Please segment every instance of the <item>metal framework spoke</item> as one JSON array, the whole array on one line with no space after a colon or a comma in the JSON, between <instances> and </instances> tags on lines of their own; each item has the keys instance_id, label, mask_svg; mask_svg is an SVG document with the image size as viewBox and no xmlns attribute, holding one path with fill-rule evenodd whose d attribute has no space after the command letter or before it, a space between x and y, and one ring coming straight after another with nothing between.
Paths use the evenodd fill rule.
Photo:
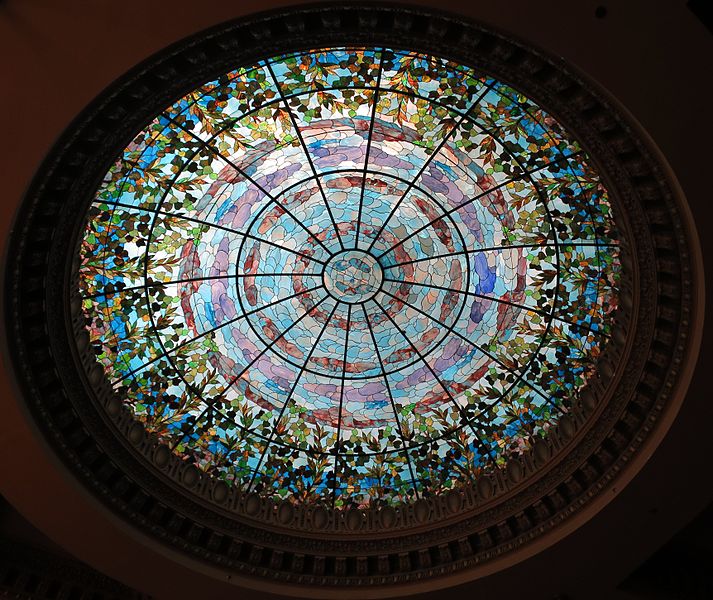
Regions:
<instances>
[{"instance_id":1,"label":"metal framework spoke","mask_svg":"<svg viewBox=\"0 0 713 600\"><path fill-rule=\"evenodd\" d=\"M292 399L295 390L307 366L327 327L331 321L338 307L337 303L328 317L310 349L303 366L300 370L291 387L287 397L277 417L274 422L268 441L265 445L258 462L254 470L248 489L251 489L263 460L277 431L277 427L281 420L289 403Z\"/></svg>"},{"instance_id":2,"label":"metal framework spoke","mask_svg":"<svg viewBox=\"0 0 713 600\"><path fill-rule=\"evenodd\" d=\"M282 101L284 108L288 113L294 129L305 155L307 161L312 171L331 221L338 241L342 250L346 249L345 248L340 232L322 185L321 180L317 172L309 151L288 101L285 97L281 86L274 72L270 63L266 61L266 65L272 77Z\"/></svg>"},{"instance_id":3,"label":"metal framework spoke","mask_svg":"<svg viewBox=\"0 0 713 600\"><path fill-rule=\"evenodd\" d=\"M364 161L364 168L362 176L358 213L356 224L355 241L354 248L359 250L359 241L361 226L364 197L372 139L374 126L376 118L377 106L379 98L379 89L383 68L383 47L379 55L379 65L377 75L376 86L372 95L372 101L373 103Z\"/></svg>"},{"instance_id":4,"label":"metal framework spoke","mask_svg":"<svg viewBox=\"0 0 713 600\"><path fill-rule=\"evenodd\" d=\"M338 417L337 424L337 433L335 442L334 465L333 471L334 473L334 492L332 498L332 503L333 507L336 497L336 487L339 457L339 453L341 446L341 430L344 395L346 368L349 343L349 336L351 321L352 305L349 303L347 311L347 321L345 331L345 339L342 363L342 372L340 390L340 396Z\"/></svg>"},{"instance_id":5,"label":"metal framework spoke","mask_svg":"<svg viewBox=\"0 0 713 600\"><path fill-rule=\"evenodd\" d=\"M518 244L483 247L470 250L464 250L437 255L423 257L407 261L382 266L384 270L392 269L401 266L445 258L464 255L465 256L476 254L483 252L528 248L542 248L553 247L557 248L557 244L538 244L533 243L529 244ZM606 244L606 245L590 243L561 243L558 245L578 247L600 247L617 248L618 244Z\"/></svg>"},{"instance_id":6,"label":"metal framework spoke","mask_svg":"<svg viewBox=\"0 0 713 600\"><path fill-rule=\"evenodd\" d=\"M81 297L84 299L93 299L99 297L112 295L126 292L165 287L174 284L182 284L220 280L225 279L259 277L293 277L298 276L302 277L311 276L321 277L321 273L300 273L268 272L270 273L238 274L229 274L210 276L181 279L177 279L166 281L153 281L150 283L104 291Z\"/></svg>"},{"instance_id":7,"label":"metal framework spoke","mask_svg":"<svg viewBox=\"0 0 713 600\"><path fill-rule=\"evenodd\" d=\"M376 299L371 299L386 316L391 322L403 338L417 355L421 361L431 373L437 383L444 391L455 408L468 425L479 443L479 448L486 450L487 456L495 463L495 459L487 448L480 435L473 425L472 421L457 402L448 388L422 354L420 350L416 347L400 326L396 322L393 318Z\"/></svg>"},{"instance_id":8,"label":"metal framework spoke","mask_svg":"<svg viewBox=\"0 0 713 600\"><path fill-rule=\"evenodd\" d=\"M554 314L556 303L553 298L553 304L552 311L548 312L538 308L525 305L499 298L470 291L424 283L406 280L399 280L388 278L383 279L391 283L405 284L442 290L442 291L453 292L464 295L489 300L539 314L548 319L552 319L577 327L581 327L581 325L563 318ZM590 333L607 337L608 335L589 329Z\"/></svg>"},{"instance_id":9,"label":"metal framework spoke","mask_svg":"<svg viewBox=\"0 0 713 600\"><path fill-rule=\"evenodd\" d=\"M365 305L361 306L379 364L384 382L388 395L401 441L404 453L406 457L409 471L414 487L414 492L418 498L419 494L416 483L417 481L410 457L408 451L409 446L405 438L393 395L381 354Z\"/></svg>"},{"instance_id":10,"label":"metal framework spoke","mask_svg":"<svg viewBox=\"0 0 713 600\"><path fill-rule=\"evenodd\" d=\"M549 318L551 317L550 313L538 308L525 305L499 298L478 293L473 291L456 289L438 285L407 280L399 280L388 278L384 278L384 280L393 283L410 285L435 289L446 291L493 301L536 313Z\"/></svg>"}]
</instances>

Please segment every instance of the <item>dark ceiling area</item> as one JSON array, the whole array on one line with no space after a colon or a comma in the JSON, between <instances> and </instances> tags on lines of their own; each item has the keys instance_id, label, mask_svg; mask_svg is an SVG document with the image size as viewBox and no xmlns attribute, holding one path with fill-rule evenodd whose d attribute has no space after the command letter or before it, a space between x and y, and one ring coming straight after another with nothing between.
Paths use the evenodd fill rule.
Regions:
<instances>
[{"instance_id":1,"label":"dark ceiling area","mask_svg":"<svg viewBox=\"0 0 713 600\"><path fill-rule=\"evenodd\" d=\"M44 600L79 600L85 598L100 600L139 600L147 597L96 571L65 552L22 517L4 498L0 498L0 597L15 598L36 598Z\"/></svg>"},{"instance_id":2,"label":"dark ceiling area","mask_svg":"<svg viewBox=\"0 0 713 600\"><path fill-rule=\"evenodd\" d=\"M678 414L655 430L658 442L643 449L638 472L615 483L596 511L572 524L564 538L537 547L520 562L448 588L398 597L431 600L461 597L527 598L534 600L692 600L713 598L713 481L708 453L713 409L709 370L713 362L713 323L708 310L713 282L713 240L707 231L713 212L708 175L713 131L713 2L702 0L669 0L655 5L649 0L578 0L514 0L510 3L457 0L416 0L411 4L452 12L529 43L572 65L604 90L644 131L686 199L699 236L707 299L702 285L695 292L706 322L694 335L701 348L682 368L690 383ZM309 4L300 0L250 0L203 7L189 0L175 0L170 6L159 0L98 1L4 0L0 2L0 104L5 142L0 149L4 190L0 206L0 258L4 270L17 258L6 251L16 213L37 171L55 143L87 105L117 79L155 53L199 31L265 10ZM90 494L50 448L24 406L4 342L0 346L0 466L0 597L87 600L211 597L201 592L217 578L213 570L193 573L173 550L153 542L124 523ZM223 579L210 588L223 597L272 599L287 598L277 593L240 587Z\"/></svg>"},{"instance_id":3,"label":"dark ceiling area","mask_svg":"<svg viewBox=\"0 0 713 600\"><path fill-rule=\"evenodd\" d=\"M711 541L713 533L713 505L709 505L705 510L683 528L632 573L619 585L619 589L639 598L666 599L683 598L700 599L713 597L713 572L711 568L713 561L713 545Z\"/></svg>"},{"instance_id":4,"label":"dark ceiling area","mask_svg":"<svg viewBox=\"0 0 713 600\"><path fill-rule=\"evenodd\" d=\"M689 9L693 12L708 29L713 34L713 6L711 3L704 0L689 0L688 5Z\"/></svg>"}]
</instances>

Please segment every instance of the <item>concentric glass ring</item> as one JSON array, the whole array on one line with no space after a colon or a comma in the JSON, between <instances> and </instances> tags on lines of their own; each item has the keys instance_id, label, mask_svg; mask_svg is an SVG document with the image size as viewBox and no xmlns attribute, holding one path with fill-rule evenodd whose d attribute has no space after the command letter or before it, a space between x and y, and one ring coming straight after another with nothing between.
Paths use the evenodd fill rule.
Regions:
<instances>
[{"instance_id":1,"label":"concentric glass ring","mask_svg":"<svg viewBox=\"0 0 713 600\"><path fill-rule=\"evenodd\" d=\"M379 48L336 48L270 58L205 83L164 110L139 133L108 172L89 211L81 249L80 285L88 327L97 354L117 392L143 423L185 459L243 489L294 500L340 506L411 500L459 486L528 447L559 419L588 378L608 334L617 300L618 242L605 187L586 154L554 118L516 90L475 69L432 56Z\"/></svg>"}]
</instances>

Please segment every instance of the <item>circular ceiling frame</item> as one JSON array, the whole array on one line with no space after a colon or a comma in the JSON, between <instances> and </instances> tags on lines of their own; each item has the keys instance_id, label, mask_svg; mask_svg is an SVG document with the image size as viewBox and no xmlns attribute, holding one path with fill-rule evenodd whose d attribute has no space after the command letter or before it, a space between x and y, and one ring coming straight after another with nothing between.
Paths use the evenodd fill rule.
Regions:
<instances>
[{"instance_id":1,"label":"circular ceiling frame","mask_svg":"<svg viewBox=\"0 0 713 600\"><path fill-rule=\"evenodd\" d=\"M694 236L678 191L656 154L613 102L569 67L486 28L420 9L323 5L260 16L224 25L174 46L122 78L80 116L47 159L27 195L12 236L6 284L9 343L19 382L32 416L57 453L80 480L117 513L199 563L216 566L245 586L265 588L266 577L272 589L289 594L331 595L394 596L413 583L435 587L474 578L524 557L535 540L558 530L563 536L577 514L602 505L603 493L618 479L630 478L641 465L642 449L659 425L671 423L683 396L678 386L697 317ZM207 477L156 442L112 393L91 351L77 294L75 249L83 222L77 224L76 214L83 214L109 163L153 113L196 85L237 65L292 50L343 43L395 46L440 55L481 69L524 92L560 120L590 154L610 192L617 222L625 233L620 298L613 334L598 363L598 374L582 392L572 412L533 450L467 489L395 508L341 511L314 507L300 508L241 493Z\"/></svg>"}]
</instances>

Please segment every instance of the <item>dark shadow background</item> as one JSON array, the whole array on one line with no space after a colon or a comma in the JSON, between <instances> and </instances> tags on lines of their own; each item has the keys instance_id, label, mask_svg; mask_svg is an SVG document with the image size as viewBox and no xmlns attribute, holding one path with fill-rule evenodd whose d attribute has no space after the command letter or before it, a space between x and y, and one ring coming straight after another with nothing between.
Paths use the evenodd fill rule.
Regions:
<instances>
[{"instance_id":1,"label":"dark shadow background","mask_svg":"<svg viewBox=\"0 0 713 600\"><path fill-rule=\"evenodd\" d=\"M713 325L707 320L701 350L685 402L669 433L640 473L599 514L568 537L534 557L497 574L452 589L412 597L422 599L496 597L538 600L713 599L713 478L709 454L713 408L710 377ZM614 95L646 129L669 162L687 198L700 235L709 292L713 288L713 237L708 231L713 202L710 180L712 168L713 42L710 0L619 0L603 3L586 0L413 0L418 4L455 12L508 32L577 66ZM274 7L303 4L300 0L243 0L239 2L63 0L0 0L0 232L4 261L13 261L3 250L17 206L47 151L70 122L101 90L140 61L173 42L222 21ZM5 357L0 357L0 492L5 498L0 504L0 597L47 598L206 598L207 575L191 573L160 550L137 539L128 526L115 520L86 493L50 454L27 421ZM278 596L225 586L221 597L272 599Z\"/></svg>"}]
</instances>

